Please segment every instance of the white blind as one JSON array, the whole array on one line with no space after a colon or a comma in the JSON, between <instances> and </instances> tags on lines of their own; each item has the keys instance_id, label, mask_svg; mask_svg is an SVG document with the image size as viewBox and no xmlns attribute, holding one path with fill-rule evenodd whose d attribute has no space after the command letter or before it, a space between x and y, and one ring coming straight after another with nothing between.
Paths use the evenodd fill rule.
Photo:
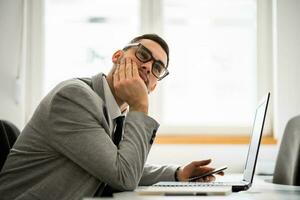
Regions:
<instances>
[{"instance_id":1,"label":"white blind","mask_svg":"<svg viewBox=\"0 0 300 200\"><path fill-rule=\"evenodd\" d=\"M165 0L163 5L164 11L163 27L164 35L170 45L170 76L161 82L161 99L158 117L162 123L161 132L198 133L249 133L249 129L252 125L257 98L256 61L256 0L189 0L183 1Z\"/></svg>"}]
</instances>

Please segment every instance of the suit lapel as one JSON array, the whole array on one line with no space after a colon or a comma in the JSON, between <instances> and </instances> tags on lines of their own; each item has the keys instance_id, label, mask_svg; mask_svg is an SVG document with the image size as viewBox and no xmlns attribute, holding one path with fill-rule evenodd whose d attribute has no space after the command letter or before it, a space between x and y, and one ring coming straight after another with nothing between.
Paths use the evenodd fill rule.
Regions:
<instances>
[{"instance_id":1,"label":"suit lapel","mask_svg":"<svg viewBox=\"0 0 300 200\"><path fill-rule=\"evenodd\" d=\"M102 100L103 98L103 100L105 104L105 109L103 111L104 114L108 124L109 127L113 122L110 115L109 116L108 111L106 105L106 101L104 92L103 79L106 77L105 74L101 73L98 74L92 77L91 82L92 89L99 95ZM111 138L112 136L112 132L110 129L109 134Z\"/></svg>"},{"instance_id":2,"label":"suit lapel","mask_svg":"<svg viewBox=\"0 0 300 200\"><path fill-rule=\"evenodd\" d=\"M103 79L104 77L105 79L105 74L101 73L100 73L90 78L80 78L78 79L84 82L89 85L94 92L103 100L104 104L103 109L103 113L107 123L108 133L111 138L112 136L111 131L109 127L111 126L109 125L113 123L111 118L108 113L106 105L106 101L104 92Z\"/></svg>"},{"instance_id":3,"label":"suit lapel","mask_svg":"<svg viewBox=\"0 0 300 200\"><path fill-rule=\"evenodd\" d=\"M106 76L102 73L100 73L92 77L91 82L92 89L102 98L100 99L103 99L106 104L106 101L104 93L103 80L105 77Z\"/></svg>"}]
</instances>

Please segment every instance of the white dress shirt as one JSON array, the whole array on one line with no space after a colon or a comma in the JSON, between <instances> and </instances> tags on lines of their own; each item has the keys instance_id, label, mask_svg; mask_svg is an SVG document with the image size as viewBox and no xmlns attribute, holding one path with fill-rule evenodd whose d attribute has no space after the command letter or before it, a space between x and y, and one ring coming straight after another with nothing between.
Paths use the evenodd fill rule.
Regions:
<instances>
[{"instance_id":1,"label":"white dress shirt","mask_svg":"<svg viewBox=\"0 0 300 200\"><path fill-rule=\"evenodd\" d=\"M104 94L106 102L107 110L108 110L108 114L110 117L112 121L113 122L109 124L110 126L111 132L112 137L116 125L115 120L118 117L123 115L125 114L122 114L120 109L115 99L115 98L112 93L107 81L106 78L103 78Z\"/></svg>"}]
</instances>

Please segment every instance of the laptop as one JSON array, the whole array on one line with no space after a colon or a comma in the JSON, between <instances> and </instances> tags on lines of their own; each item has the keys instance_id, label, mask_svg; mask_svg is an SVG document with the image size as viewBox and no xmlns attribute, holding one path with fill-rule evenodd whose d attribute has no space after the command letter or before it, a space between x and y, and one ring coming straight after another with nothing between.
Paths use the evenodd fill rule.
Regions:
<instances>
[{"instance_id":1,"label":"laptop","mask_svg":"<svg viewBox=\"0 0 300 200\"><path fill-rule=\"evenodd\" d=\"M249 147L245 166L242 180L235 182L211 182L207 183L199 182L159 182L151 186L138 188L136 191L138 194L147 195L226 195L232 192L237 192L247 190L251 187L253 180L261 139L268 106L270 97L270 93L268 93L259 103L256 110L254 121L252 129L251 139Z\"/></svg>"}]
</instances>

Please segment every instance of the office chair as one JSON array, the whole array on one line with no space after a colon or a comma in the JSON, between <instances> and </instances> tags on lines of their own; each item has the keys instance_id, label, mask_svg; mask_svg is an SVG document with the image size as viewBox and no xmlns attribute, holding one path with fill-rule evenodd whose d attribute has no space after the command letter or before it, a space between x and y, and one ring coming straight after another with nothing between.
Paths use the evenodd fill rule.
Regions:
<instances>
[{"instance_id":1,"label":"office chair","mask_svg":"<svg viewBox=\"0 0 300 200\"><path fill-rule=\"evenodd\" d=\"M281 142L279 152L277 158L273 179L273 183L288 185L300 186L300 115L290 119L285 128L284 134Z\"/></svg>"},{"instance_id":2,"label":"office chair","mask_svg":"<svg viewBox=\"0 0 300 200\"><path fill-rule=\"evenodd\" d=\"M11 149L20 133L19 129L13 124L10 122L4 120L0 120L0 172L2 168Z\"/></svg>"}]
</instances>

